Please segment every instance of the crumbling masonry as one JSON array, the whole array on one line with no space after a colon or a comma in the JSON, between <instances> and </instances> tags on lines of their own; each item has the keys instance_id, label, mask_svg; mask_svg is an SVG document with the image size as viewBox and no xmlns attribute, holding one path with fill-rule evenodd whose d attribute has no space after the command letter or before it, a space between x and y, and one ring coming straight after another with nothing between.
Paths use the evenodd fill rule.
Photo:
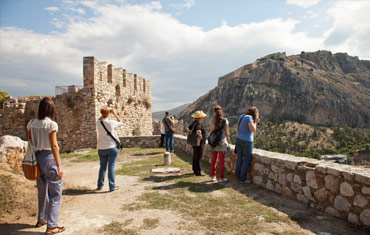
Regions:
<instances>
[{"instance_id":1,"label":"crumbling masonry","mask_svg":"<svg viewBox=\"0 0 370 235\"><path fill-rule=\"evenodd\" d=\"M94 57L83 57L83 89L76 86L69 86L66 92L50 97L55 101L57 111L56 120L59 126L58 139L60 147L62 151L68 151L81 148L96 147L97 137L95 121L100 117L100 109L104 106L108 106L115 109L124 124L122 128L118 130L118 136L147 135L152 135L153 132L151 110L151 83L143 78L128 72L121 68L116 68L112 65L105 62L100 62ZM38 104L43 97L39 96L28 96L30 97L7 98L0 101L0 136L7 135L14 135L26 140L26 125L28 121L37 116Z\"/></svg>"}]
</instances>

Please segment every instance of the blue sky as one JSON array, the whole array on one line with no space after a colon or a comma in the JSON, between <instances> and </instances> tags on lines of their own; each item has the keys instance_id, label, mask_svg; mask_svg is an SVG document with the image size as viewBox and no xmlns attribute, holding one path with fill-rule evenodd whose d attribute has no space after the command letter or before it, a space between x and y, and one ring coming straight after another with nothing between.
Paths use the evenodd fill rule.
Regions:
<instances>
[{"instance_id":1,"label":"blue sky","mask_svg":"<svg viewBox=\"0 0 370 235\"><path fill-rule=\"evenodd\" d=\"M217 85L217 78L265 55L280 51L286 51L288 55L297 54L301 51L330 50L334 52L344 52L365 59L370 59L370 1L288 0L165 0L161 1L129 0L72 1L68 0L0 0L1 19L0 24L0 90L6 90L13 96L23 96L33 94L53 94L56 85L82 84L82 57L95 55L99 61L106 61L118 67L123 67L152 81L153 111L166 110L187 102L191 102Z\"/></svg>"}]
</instances>

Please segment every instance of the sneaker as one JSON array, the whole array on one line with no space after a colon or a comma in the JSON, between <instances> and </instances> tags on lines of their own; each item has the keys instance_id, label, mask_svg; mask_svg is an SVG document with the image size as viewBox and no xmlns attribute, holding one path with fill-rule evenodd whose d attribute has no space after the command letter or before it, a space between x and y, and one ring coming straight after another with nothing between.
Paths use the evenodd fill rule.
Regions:
<instances>
[{"instance_id":1,"label":"sneaker","mask_svg":"<svg viewBox=\"0 0 370 235\"><path fill-rule=\"evenodd\" d=\"M217 180L217 179L214 175L211 179L211 181L216 182Z\"/></svg>"},{"instance_id":2,"label":"sneaker","mask_svg":"<svg viewBox=\"0 0 370 235\"><path fill-rule=\"evenodd\" d=\"M98 187L94 190L97 191L101 191L103 189Z\"/></svg>"},{"instance_id":3,"label":"sneaker","mask_svg":"<svg viewBox=\"0 0 370 235\"><path fill-rule=\"evenodd\" d=\"M219 180L220 183L227 182L227 178L223 178Z\"/></svg>"},{"instance_id":4,"label":"sneaker","mask_svg":"<svg viewBox=\"0 0 370 235\"><path fill-rule=\"evenodd\" d=\"M116 191L120 188L118 187L113 188L115 189L111 189L108 191L113 192L111 191Z\"/></svg>"}]
</instances>

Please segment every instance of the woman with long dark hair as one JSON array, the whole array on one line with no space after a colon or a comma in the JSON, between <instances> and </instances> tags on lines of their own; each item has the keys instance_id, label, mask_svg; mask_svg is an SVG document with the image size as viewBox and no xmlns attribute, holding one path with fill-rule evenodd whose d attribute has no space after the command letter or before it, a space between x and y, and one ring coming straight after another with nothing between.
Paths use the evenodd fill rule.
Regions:
<instances>
[{"instance_id":1,"label":"woman with long dark hair","mask_svg":"<svg viewBox=\"0 0 370 235\"><path fill-rule=\"evenodd\" d=\"M236 146L235 146L237 154L236 168L235 173L240 183L249 183L252 181L247 179L247 173L252 160L253 145L254 137L254 133L256 132L257 126L259 122L259 112L256 107L252 106L247 110L245 114L241 115L238 122L239 127L238 128L238 133L236 137Z\"/></svg>"},{"instance_id":2,"label":"woman with long dark hair","mask_svg":"<svg viewBox=\"0 0 370 235\"><path fill-rule=\"evenodd\" d=\"M40 177L37 181L38 197L38 222L36 223L36 227L40 227L47 224L46 234L53 234L63 232L67 228L58 226L58 218L60 213L62 192L62 178L64 173L62 169L57 138L58 124L54 121L55 117L55 106L53 101L49 97L45 97L40 101L38 112L38 118L30 121L27 126L27 135L33 146L36 153L36 157L40 170Z\"/></svg>"},{"instance_id":3,"label":"woman with long dark hair","mask_svg":"<svg viewBox=\"0 0 370 235\"><path fill-rule=\"evenodd\" d=\"M217 130L222 128L221 140L220 141L216 147L211 147L212 152L211 169L211 173L212 181L216 181L216 171L217 159L218 157L219 163L219 182L226 182L227 180L228 179L224 177L224 165L225 153L227 150L228 145L229 141L229 121L225 118L223 117L223 113L222 108L218 105L217 105L213 108L214 114L214 115L210 123L210 132L214 131L212 130Z\"/></svg>"}]
</instances>

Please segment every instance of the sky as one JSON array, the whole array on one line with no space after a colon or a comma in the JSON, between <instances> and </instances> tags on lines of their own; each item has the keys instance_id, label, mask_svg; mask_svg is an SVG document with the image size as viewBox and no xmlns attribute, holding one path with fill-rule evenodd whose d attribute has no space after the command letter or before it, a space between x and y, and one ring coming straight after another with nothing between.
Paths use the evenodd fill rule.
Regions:
<instances>
[{"instance_id":1,"label":"sky","mask_svg":"<svg viewBox=\"0 0 370 235\"><path fill-rule=\"evenodd\" d=\"M217 86L218 78L240 67L266 55L277 52L285 52L289 55L298 54L302 51L330 50L334 53L345 52L352 56L357 56L361 59L370 59L370 0L335 1L325 0L166 0L158 1L136 0L0 0L0 90L9 92L10 96L45 95L55 94L55 86L82 85L82 57L87 56L94 56L100 61L104 61L150 80L152 84L152 103L153 111L167 110L195 100Z\"/></svg>"}]
</instances>

